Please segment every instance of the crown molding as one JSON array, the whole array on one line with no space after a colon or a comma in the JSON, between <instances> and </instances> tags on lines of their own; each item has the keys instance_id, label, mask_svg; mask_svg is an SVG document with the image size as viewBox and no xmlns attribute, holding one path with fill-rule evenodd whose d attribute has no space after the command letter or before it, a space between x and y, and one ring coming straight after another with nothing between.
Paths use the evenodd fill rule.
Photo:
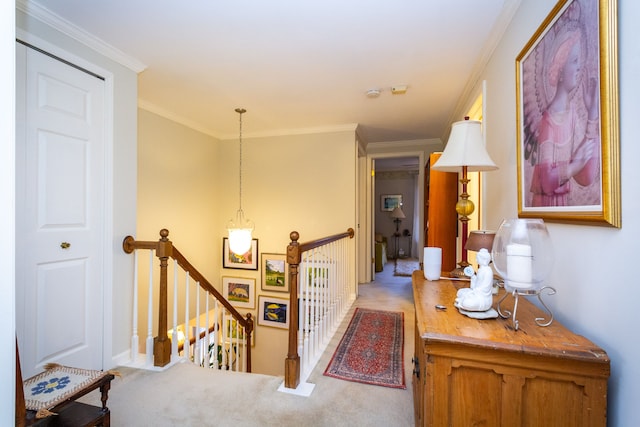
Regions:
<instances>
[{"instance_id":1,"label":"crown molding","mask_svg":"<svg viewBox=\"0 0 640 427\"><path fill-rule=\"evenodd\" d=\"M95 51L137 73L144 71L148 66L114 47L72 23L62 18L43 6L31 0L16 0L16 9L38 20Z\"/></svg>"},{"instance_id":2,"label":"crown molding","mask_svg":"<svg viewBox=\"0 0 640 427\"><path fill-rule=\"evenodd\" d=\"M160 116L177 123L202 133L220 140L226 140L237 139L238 135L234 134L222 135L209 128L205 128L194 121L174 113L143 99L139 98L138 103L139 108ZM259 138L298 135L311 134L316 134L340 132L356 132L358 124L347 124L343 125L338 125L308 128L288 129L281 129L259 132L243 132L243 136L247 138Z\"/></svg>"}]
</instances>

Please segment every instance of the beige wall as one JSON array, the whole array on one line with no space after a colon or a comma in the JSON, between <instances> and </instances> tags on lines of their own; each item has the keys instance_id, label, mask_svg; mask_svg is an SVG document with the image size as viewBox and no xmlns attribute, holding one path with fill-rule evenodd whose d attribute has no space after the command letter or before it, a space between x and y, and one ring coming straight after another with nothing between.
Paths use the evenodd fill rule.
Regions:
<instances>
[{"instance_id":1,"label":"beige wall","mask_svg":"<svg viewBox=\"0 0 640 427\"><path fill-rule=\"evenodd\" d=\"M221 291L221 276L252 278L256 280L255 310L239 309L243 314L249 311L257 318L257 305L261 292L261 271L222 269L222 240L226 233L226 223L234 217L239 206L239 146L237 138L223 141L203 134L144 110L139 110L138 221L138 240L157 240L160 228L168 228L174 244L215 287ZM353 131L321 134L252 138L243 136L243 209L246 216L255 222L259 253L285 253L291 231L298 231L303 242L354 227L356 198L355 187L355 136ZM284 330L256 325L253 372L283 376L287 345L287 336ZM146 311L145 290L141 290L141 305ZM288 299L288 294L269 293L269 295ZM146 283L146 278L141 274L140 283ZM179 318L182 323L182 309Z\"/></svg>"},{"instance_id":2,"label":"beige wall","mask_svg":"<svg viewBox=\"0 0 640 427\"><path fill-rule=\"evenodd\" d=\"M355 228L356 190L355 132L331 133L307 135L295 135L259 138L243 138L243 209L246 216L254 221L256 226L254 237L258 239L259 253L285 253L291 231L298 231L302 242L343 231L350 227ZM238 163L239 147L237 138L221 142L218 177L221 186L218 227L222 237L228 220L235 216L238 205ZM253 363L254 372L276 375L284 375L284 361L287 351L287 334L285 330L256 325L256 344ZM256 305L260 293L260 271L236 270L222 270L221 275L256 278ZM288 298L288 294L269 293L269 295ZM355 287L355 275L351 281ZM251 120L247 114L244 120Z\"/></svg>"},{"instance_id":3,"label":"beige wall","mask_svg":"<svg viewBox=\"0 0 640 427\"><path fill-rule=\"evenodd\" d=\"M611 360L612 370L608 393L608 426L640 425L640 413L637 409L637 398L640 394L640 346L637 339L637 326L640 322L640 291L633 265L637 238L640 234L640 223L637 213L640 209L637 184L640 180L640 169L637 164L640 153L635 122L640 113L637 95L640 91L640 52L637 23L640 18L640 3L630 0L618 0L618 16L620 124L622 228L546 222L554 245L555 263L548 285L557 288L557 294L546 298L558 321L573 330L587 337L606 350ZM487 81L485 126L487 131L487 149L500 170L482 173L485 184L483 220L488 228L497 229L503 219L517 217L516 156L516 102L515 59L533 34L557 2L553 0L523 0L511 23L477 82L476 91L467 101L470 106L481 89L481 80Z\"/></svg>"},{"instance_id":4,"label":"beige wall","mask_svg":"<svg viewBox=\"0 0 640 427\"><path fill-rule=\"evenodd\" d=\"M139 108L138 113L139 130L138 135L138 186L136 238L140 240L158 240L161 228L169 229L169 237L182 253L208 278L218 274L219 268L218 246L221 240L219 225L219 194L221 190L218 179L218 152L219 140L181 125Z\"/></svg>"}]
</instances>

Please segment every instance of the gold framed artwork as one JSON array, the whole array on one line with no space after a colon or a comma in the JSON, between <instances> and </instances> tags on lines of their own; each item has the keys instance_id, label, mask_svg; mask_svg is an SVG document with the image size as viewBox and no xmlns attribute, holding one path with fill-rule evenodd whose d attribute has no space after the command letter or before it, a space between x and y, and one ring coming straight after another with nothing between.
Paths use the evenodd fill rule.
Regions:
<instances>
[{"instance_id":1,"label":"gold framed artwork","mask_svg":"<svg viewBox=\"0 0 640 427\"><path fill-rule=\"evenodd\" d=\"M264 291L285 292L289 292L289 283L287 271L286 256L283 254L261 253L261 277L262 275L261 289Z\"/></svg>"},{"instance_id":2,"label":"gold framed artwork","mask_svg":"<svg viewBox=\"0 0 640 427\"><path fill-rule=\"evenodd\" d=\"M523 49L516 60L518 217L533 217L545 220L616 226L621 227L619 147L619 119L617 69L617 0L560 0Z\"/></svg>"},{"instance_id":3,"label":"gold framed artwork","mask_svg":"<svg viewBox=\"0 0 640 427\"><path fill-rule=\"evenodd\" d=\"M249 278L227 277L222 277L223 296L236 308L241 308L254 309L255 305L255 279Z\"/></svg>"}]
</instances>

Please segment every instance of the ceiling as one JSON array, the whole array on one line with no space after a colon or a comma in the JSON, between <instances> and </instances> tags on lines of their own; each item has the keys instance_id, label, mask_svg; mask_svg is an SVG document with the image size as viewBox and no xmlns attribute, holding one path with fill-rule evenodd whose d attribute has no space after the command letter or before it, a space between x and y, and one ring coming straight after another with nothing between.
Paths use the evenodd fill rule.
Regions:
<instances>
[{"instance_id":1,"label":"ceiling","mask_svg":"<svg viewBox=\"0 0 640 427\"><path fill-rule=\"evenodd\" d=\"M241 107L248 109L242 119L245 136L254 136L352 129L357 123L359 135L366 143L436 138L443 138L460 108L458 101L466 95L521 0L241 0L229 1L197 0L188 2L144 0L16 0L17 7L35 16L42 16L75 37L88 39L122 63L139 72L139 103L141 107L222 139L237 137L239 119L234 108ZM391 87L407 86L406 94L391 94ZM378 89L381 93L376 99L365 96L370 89Z\"/></svg>"}]
</instances>

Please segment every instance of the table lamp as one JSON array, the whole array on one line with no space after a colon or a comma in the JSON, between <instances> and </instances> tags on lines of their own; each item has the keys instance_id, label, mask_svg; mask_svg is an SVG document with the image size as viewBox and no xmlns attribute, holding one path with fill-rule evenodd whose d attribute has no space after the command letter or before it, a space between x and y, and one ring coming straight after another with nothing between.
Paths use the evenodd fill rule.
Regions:
<instances>
[{"instance_id":1,"label":"table lamp","mask_svg":"<svg viewBox=\"0 0 640 427\"><path fill-rule=\"evenodd\" d=\"M495 236L495 232L490 230L474 230L469 233L468 238L464 247L465 250L470 251L478 252L480 249L484 248L491 252Z\"/></svg>"},{"instance_id":2,"label":"table lamp","mask_svg":"<svg viewBox=\"0 0 640 427\"><path fill-rule=\"evenodd\" d=\"M394 222L396 226L396 233L399 233L399 225L402 219L407 218L400 207L401 206L396 206L393 210L390 215L393 219Z\"/></svg>"},{"instance_id":3,"label":"table lamp","mask_svg":"<svg viewBox=\"0 0 640 427\"><path fill-rule=\"evenodd\" d=\"M399 239L400 235L399 230L399 225L402 219L406 218L406 217L400 206L396 206L393 210L390 215L393 219L396 226L396 230L394 234L395 254L396 259L400 256L399 247Z\"/></svg>"},{"instance_id":4,"label":"table lamp","mask_svg":"<svg viewBox=\"0 0 640 427\"><path fill-rule=\"evenodd\" d=\"M465 116L465 120L453 123L450 136L444 151L432 168L434 170L446 172L463 172L460 181L462 188L460 199L456 204L456 208L462 227L462 260L458 263L459 267L450 273L455 277L464 277L464 268L468 266L466 247L468 235L468 226L469 216L474 212L475 207L467 192L467 185L469 181L467 177L467 172L474 172L494 170L498 168L486 151L482 136L480 121L471 121Z\"/></svg>"}]
</instances>

